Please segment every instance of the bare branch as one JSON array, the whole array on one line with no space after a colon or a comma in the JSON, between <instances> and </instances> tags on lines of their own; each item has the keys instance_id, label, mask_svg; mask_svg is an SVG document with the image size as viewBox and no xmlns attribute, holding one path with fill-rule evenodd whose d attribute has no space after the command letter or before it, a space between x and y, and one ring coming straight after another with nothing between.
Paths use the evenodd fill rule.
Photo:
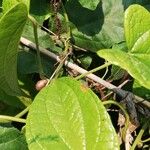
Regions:
<instances>
[{"instance_id":1,"label":"bare branch","mask_svg":"<svg viewBox=\"0 0 150 150\"><path fill-rule=\"evenodd\" d=\"M125 98L129 93L131 94L133 94L129 92L121 89L122 88L117 87L110 83L104 80L93 74L88 74L87 77L100 84L116 93L123 98ZM68 61L65 61L65 66L76 71L81 74L83 74L87 72L88 72L88 71L82 68L75 64ZM57 61L58 62L62 61L61 60L57 55L51 52L44 48L40 47L39 48L40 52L45 55ZM150 102L136 95L135 96L134 94L132 99L135 103L139 103L144 105L149 108L150 108ZM32 42L27 39L26 39L22 37L21 38L21 43L27 47L31 48L35 50L36 50L36 45Z\"/></svg>"}]
</instances>

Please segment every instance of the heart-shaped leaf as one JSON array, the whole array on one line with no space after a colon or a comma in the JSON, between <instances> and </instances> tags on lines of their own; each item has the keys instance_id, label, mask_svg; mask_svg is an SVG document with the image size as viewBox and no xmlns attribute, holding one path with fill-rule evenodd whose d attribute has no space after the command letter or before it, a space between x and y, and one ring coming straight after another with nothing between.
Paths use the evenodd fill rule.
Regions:
<instances>
[{"instance_id":1,"label":"heart-shaped leaf","mask_svg":"<svg viewBox=\"0 0 150 150\"><path fill-rule=\"evenodd\" d=\"M125 32L126 42L129 49L130 51L138 39L139 38L144 34L142 33L144 33L150 29L150 13L143 7L139 5L132 5L126 10L125 15L124 22Z\"/></svg>"},{"instance_id":2,"label":"heart-shaped leaf","mask_svg":"<svg viewBox=\"0 0 150 150\"><path fill-rule=\"evenodd\" d=\"M98 53L99 56L104 58L114 64L119 66L123 68L129 72L131 76L139 81L139 83L145 87L150 89L150 69L149 71L150 65L150 15L148 11L146 9L139 5L132 5L126 10L125 15L125 32L128 49L129 49L127 53L119 49L100 50Z\"/></svg>"},{"instance_id":3,"label":"heart-shaped leaf","mask_svg":"<svg viewBox=\"0 0 150 150\"><path fill-rule=\"evenodd\" d=\"M27 144L25 139L24 135L20 133L20 131L12 127L6 128L8 127L1 127L0 125L0 149L3 150L28 150Z\"/></svg>"},{"instance_id":4,"label":"heart-shaped leaf","mask_svg":"<svg viewBox=\"0 0 150 150\"><path fill-rule=\"evenodd\" d=\"M19 3L13 7L2 16L0 20L0 65L0 88L4 90L7 94L12 95L21 95L22 93L18 85L17 72L17 54L18 46L22 32L28 17L28 13L26 5L23 3Z\"/></svg>"},{"instance_id":5,"label":"heart-shaped leaf","mask_svg":"<svg viewBox=\"0 0 150 150\"><path fill-rule=\"evenodd\" d=\"M48 149L67 150L98 150L119 149L117 137L106 110L98 98L91 90L72 78L60 78L51 83L48 87L44 88L36 97L33 103L30 108L26 124L26 137L28 144L30 150L41 149L50 150Z\"/></svg>"}]
</instances>

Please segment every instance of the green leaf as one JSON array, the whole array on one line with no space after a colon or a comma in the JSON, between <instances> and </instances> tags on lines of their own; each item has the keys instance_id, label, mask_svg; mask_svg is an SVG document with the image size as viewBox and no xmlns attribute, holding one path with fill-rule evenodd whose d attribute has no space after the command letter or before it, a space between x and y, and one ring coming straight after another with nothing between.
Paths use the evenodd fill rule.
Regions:
<instances>
[{"instance_id":1,"label":"green leaf","mask_svg":"<svg viewBox=\"0 0 150 150\"><path fill-rule=\"evenodd\" d=\"M80 62L81 60L81 65L86 69L88 69L88 66L89 68L92 62L92 57L88 55L85 54L83 55L78 58L79 60Z\"/></svg>"},{"instance_id":2,"label":"green leaf","mask_svg":"<svg viewBox=\"0 0 150 150\"><path fill-rule=\"evenodd\" d=\"M141 97L145 98L145 99L150 101L150 90L143 87L135 80L133 86L133 93Z\"/></svg>"},{"instance_id":3,"label":"green leaf","mask_svg":"<svg viewBox=\"0 0 150 150\"><path fill-rule=\"evenodd\" d=\"M126 9L131 5L134 4L138 4L143 6L147 8L150 8L150 1L148 0L123 0L122 2L124 6L125 10Z\"/></svg>"},{"instance_id":4,"label":"green leaf","mask_svg":"<svg viewBox=\"0 0 150 150\"><path fill-rule=\"evenodd\" d=\"M96 9L97 5L99 4L100 0L91 0L87 2L86 0L79 0L80 4L84 7L92 10Z\"/></svg>"},{"instance_id":5,"label":"green leaf","mask_svg":"<svg viewBox=\"0 0 150 150\"><path fill-rule=\"evenodd\" d=\"M27 117L26 128L26 137L28 144L30 150L40 149L44 149L48 150L50 149L65 150L83 150L90 149L97 150L101 147L101 150L107 150L118 149L118 140L115 132L109 117L104 107L98 98L91 90L72 78L61 78L54 81L48 86L41 91L36 97L30 108L29 113Z\"/></svg>"},{"instance_id":6,"label":"green leaf","mask_svg":"<svg viewBox=\"0 0 150 150\"><path fill-rule=\"evenodd\" d=\"M18 4L18 0L3 0L2 3L3 14L4 13L5 13L17 4Z\"/></svg>"},{"instance_id":7,"label":"green leaf","mask_svg":"<svg viewBox=\"0 0 150 150\"><path fill-rule=\"evenodd\" d=\"M28 9L29 12L30 6L30 0L18 0L18 2L22 2L22 3L26 4L26 5ZM31 0L31 1L32 1L33 0Z\"/></svg>"},{"instance_id":8,"label":"green leaf","mask_svg":"<svg viewBox=\"0 0 150 150\"><path fill-rule=\"evenodd\" d=\"M125 28L127 44L129 49L127 53L119 49L105 50L100 50L98 53L99 56L104 58L114 64L119 66L128 71L130 75L134 78L143 86L149 89L150 89L150 69L149 71L150 65L150 19L150 15L148 11L141 6L137 5L133 5L128 8L125 14Z\"/></svg>"},{"instance_id":9,"label":"green leaf","mask_svg":"<svg viewBox=\"0 0 150 150\"><path fill-rule=\"evenodd\" d=\"M27 75L19 75L21 74L18 75L19 81L19 85L22 91L27 95L29 96L24 97L26 96L13 96L9 95L2 90L0 90L0 102L2 102L13 107L23 109L26 107L24 106L29 106L31 103L34 96L35 98L35 94L37 94L35 90L35 83L33 83L32 79L31 81L31 76Z\"/></svg>"},{"instance_id":10,"label":"green leaf","mask_svg":"<svg viewBox=\"0 0 150 150\"><path fill-rule=\"evenodd\" d=\"M28 150L24 135L20 133L20 131L15 128L11 127L10 128L2 127L0 125L0 149L3 150Z\"/></svg>"},{"instance_id":11,"label":"green leaf","mask_svg":"<svg viewBox=\"0 0 150 150\"><path fill-rule=\"evenodd\" d=\"M109 48L116 43L118 43L125 40L124 37L123 22L124 12L128 6L134 3L138 3L139 4L150 8L150 1L148 0L101 0L101 1L97 6L95 10L90 10L86 8L82 7L82 5L76 0L69 0L65 5L69 19L72 25L72 34L75 41L75 45L95 52L103 48ZM85 6L86 5L90 4L89 0L88 2L85 2Z\"/></svg>"},{"instance_id":12,"label":"green leaf","mask_svg":"<svg viewBox=\"0 0 150 150\"><path fill-rule=\"evenodd\" d=\"M17 54L18 46L22 32L26 22L28 15L27 9L26 5L22 3L18 3L18 4L11 8L10 11L9 11L2 16L0 20L0 55L0 86L7 94L12 95L21 95L22 93L18 85L17 74Z\"/></svg>"},{"instance_id":13,"label":"green leaf","mask_svg":"<svg viewBox=\"0 0 150 150\"><path fill-rule=\"evenodd\" d=\"M25 109L25 107L22 109L18 108L17 104L16 106L14 105L15 106L9 105L6 103L0 101L0 114L3 115L14 116L19 113L24 109ZM0 123L0 126L2 124L3 126L4 123ZM11 124L11 122L8 123Z\"/></svg>"},{"instance_id":14,"label":"green leaf","mask_svg":"<svg viewBox=\"0 0 150 150\"><path fill-rule=\"evenodd\" d=\"M2 0L0 0L0 19L2 15Z\"/></svg>"},{"instance_id":15,"label":"green leaf","mask_svg":"<svg viewBox=\"0 0 150 150\"><path fill-rule=\"evenodd\" d=\"M111 70L111 74L109 78L109 80L119 80L120 79L125 75L126 71L118 66L114 65L112 65ZM112 49L120 49L126 52L127 52L127 47L125 42L121 42L121 43L113 45Z\"/></svg>"},{"instance_id":16,"label":"green leaf","mask_svg":"<svg viewBox=\"0 0 150 150\"><path fill-rule=\"evenodd\" d=\"M98 5L95 10L90 10L86 8L83 8L80 3L76 0L70 0L65 5L69 19L72 25L72 34L75 41L75 45L76 45L95 52L101 48L108 48L117 43L124 41L123 19L124 13L124 7L121 0L102 0L102 2L98 4ZM88 5L89 1L85 3Z\"/></svg>"},{"instance_id":17,"label":"green leaf","mask_svg":"<svg viewBox=\"0 0 150 150\"><path fill-rule=\"evenodd\" d=\"M14 106L18 108L24 108L24 105L22 104L20 99L18 98L20 97L12 96L11 96L6 93L2 90L0 90L0 101L12 106Z\"/></svg>"},{"instance_id":18,"label":"green leaf","mask_svg":"<svg viewBox=\"0 0 150 150\"><path fill-rule=\"evenodd\" d=\"M38 40L40 44L40 46L46 48L55 49L56 46L55 46L54 42L48 33L44 31L43 31L39 26L37 30L38 34ZM33 42L35 42L34 34L33 29L33 23L32 25L31 21L28 21L25 26L24 29L22 36L32 41Z\"/></svg>"},{"instance_id":19,"label":"green leaf","mask_svg":"<svg viewBox=\"0 0 150 150\"><path fill-rule=\"evenodd\" d=\"M122 68L128 71L130 75L134 77L137 81L138 80L141 85L145 87L150 89L150 69L149 71L150 65L150 55L142 54L126 53L120 50L116 49L110 50L106 50L100 50L98 53L98 55L104 58L110 62L121 67Z\"/></svg>"},{"instance_id":20,"label":"green leaf","mask_svg":"<svg viewBox=\"0 0 150 150\"><path fill-rule=\"evenodd\" d=\"M150 14L145 8L140 6L141 5L131 5L127 11L125 13L125 22L124 20L125 32L126 42L129 49L133 49L132 48L137 40L147 31L150 29Z\"/></svg>"},{"instance_id":21,"label":"green leaf","mask_svg":"<svg viewBox=\"0 0 150 150\"><path fill-rule=\"evenodd\" d=\"M50 1L48 0L31 0L30 7L30 14L35 17L38 22L42 25L46 17L49 13L50 9Z\"/></svg>"},{"instance_id":22,"label":"green leaf","mask_svg":"<svg viewBox=\"0 0 150 150\"><path fill-rule=\"evenodd\" d=\"M4 13L5 13L11 9L13 6L14 8L14 5L18 4L20 2L25 3L23 4L27 4L26 5L29 10L30 4L30 0L3 0L2 4L3 12Z\"/></svg>"},{"instance_id":23,"label":"green leaf","mask_svg":"<svg viewBox=\"0 0 150 150\"><path fill-rule=\"evenodd\" d=\"M39 73L39 67L38 67L36 54L31 52L20 51L18 54L18 68L20 73L23 74ZM42 56L41 55L41 59L43 70L46 76L50 77L52 74L55 68L54 65L57 62L53 62L55 61L49 59L49 58Z\"/></svg>"},{"instance_id":24,"label":"green leaf","mask_svg":"<svg viewBox=\"0 0 150 150\"><path fill-rule=\"evenodd\" d=\"M125 74L126 71L119 67L120 66L112 65L111 72L111 76L110 74L109 80L118 80L122 78Z\"/></svg>"}]
</instances>

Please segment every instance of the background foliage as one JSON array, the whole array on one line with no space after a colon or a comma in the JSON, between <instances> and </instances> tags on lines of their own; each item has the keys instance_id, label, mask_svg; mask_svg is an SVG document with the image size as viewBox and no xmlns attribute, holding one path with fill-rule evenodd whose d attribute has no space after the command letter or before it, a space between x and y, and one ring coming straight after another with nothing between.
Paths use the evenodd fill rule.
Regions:
<instances>
[{"instance_id":1,"label":"background foliage","mask_svg":"<svg viewBox=\"0 0 150 150\"><path fill-rule=\"evenodd\" d=\"M111 65L95 73L109 83L119 86L123 83L130 80L123 88L146 99L148 102L150 91L150 85L149 70L150 64L149 59L150 13L149 15L150 4L150 0L94 0L96 1L79 0L0 0L0 99L0 148L11 150L11 148L16 150L20 148L25 149L65 149L84 149L98 149L111 150L127 148L127 144L133 143L131 150L135 149L136 146L148 147L147 142L142 142L141 138L132 135L133 131L138 133L141 128L148 132L149 114L149 107L138 107L138 104L134 104L138 111L139 116L138 120L140 124L133 129L128 135L132 136L135 142L125 139L124 133L126 132L128 121L129 109L121 105L123 100L111 94L109 90L98 84L86 78L77 82L74 78L79 74L75 70L70 70L63 66L63 61L59 64L45 55L39 55L38 50L40 46L58 55L63 59L65 57L70 61L88 70L104 65L107 61L111 62ZM116 99L112 102L124 110L126 122L121 126L119 121L120 117L120 109L115 107L110 104L104 108L105 101L109 103L109 99ZM20 43L20 37L24 37L32 42L36 43L37 52L29 46ZM56 72L53 79L48 86L39 91L34 88L38 86L38 83L47 82L54 72ZM149 136L149 132L142 133L144 140ZM113 109L117 110L116 114L111 113ZM143 109L144 115L139 111ZM131 119L129 124L133 125ZM58 73L56 71L60 67ZM107 110L110 110L109 115Z\"/></svg>"}]
</instances>

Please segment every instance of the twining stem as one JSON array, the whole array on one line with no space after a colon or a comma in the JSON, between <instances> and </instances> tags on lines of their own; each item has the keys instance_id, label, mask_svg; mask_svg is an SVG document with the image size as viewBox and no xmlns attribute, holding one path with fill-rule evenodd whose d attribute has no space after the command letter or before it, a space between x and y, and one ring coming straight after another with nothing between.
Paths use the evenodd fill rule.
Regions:
<instances>
[{"instance_id":1,"label":"twining stem","mask_svg":"<svg viewBox=\"0 0 150 150\"><path fill-rule=\"evenodd\" d=\"M5 123L9 121L19 122L22 123L26 123L26 120L24 119L19 118L5 115L0 115L0 121L1 123Z\"/></svg>"},{"instance_id":2,"label":"twining stem","mask_svg":"<svg viewBox=\"0 0 150 150\"><path fill-rule=\"evenodd\" d=\"M29 111L29 107L31 106L29 106L26 108L14 117L10 116L2 115L0 115L0 122L5 123L11 121L23 123L26 123L26 119L19 118L21 117Z\"/></svg>"},{"instance_id":3,"label":"twining stem","mask_svg":"<svg viewBox=\"0 0 150 150\"><path fill-rule=\"evenodd\" d=\"M64 46L65 46L63 53L63 57L61 61L60 60L59 64L56 69L52 75L49 79L46 85L48 85L51 81L53 78L53 77L57 78L60 70L63 66L65 61L70 53L68 50L69 50L69 44L70 46L69 41L69 40L71 36L71 30L69 24L69 19L63 4L63 2L61 2L61 5L62 7L65 20L67 29L67 37L64 42Z\"/></svg>"},{"instance_id":4,"label":"twining stem","mask_svg":"<svg viewBox=\"0 0 150 150\"><path fill-rule=\"evenodd\" d=\"M107 66L104 74L101 78L104 79L108 72L108 67L110 66Z\"/></svg>"},{"instance_id":5,"label":"twining stem","mask_svg":"<svg viewBox=\"0 0 150 150\"><path fill-rule=\"evenodd\" d=\"M129 126L129 122L130 122L128 113L127 112L123 107L122 104L121 106L118 102L111 100L107 100L109 101L104 101L103 104L105 105L112 104L118 106L123 112L125 116L126 120L124 129L123 134L123 139L125 142L126 137L126 133Z\"/></svg>"},{"instance_id":6,"label":"twining stem","mask_svg":"<svg viewBox=\"0 0 150 150\"><path fill-rule=\"evenodd\" d=\"M44 73L41 60L39 47L38 34L37 30L38 28L38 24L36 20L31 16L29 15L28 17L32 23L33 24L33 28L35 41L37 53L37 58L39 70L40 78L43 79L44 77Z\"/></svg>"},{"instance_id":7,"label":"twining stem","mask_svg":"<svg viewBox=\"0 0 150 150\"><path fill-rule=\"evenodd\" d=\"M19 118L26 114L29 110L30 106L27 107L22 111L15 116L17 118Z\"/></svg>"},{"instance_id":8,"label":"twining stem","mask_svg":"<svg viewBox=\"0 0 150 150\"><path fill-rule=\"evenodd\" d=\"M85 52L89 51L76 45L72 44L73 48L78 49L76 50L80 50Z\"/></svg>"},{"instance_id":9,"label":"twining stem","mask_svg":"<svg viewBox=\"0 0 150 150\"><path fill-rule=\"evenodd\" d=\"M140 144L141 140L141 139L143 135L145 130L146 130L149 125L150 119L147 121L146 122L143 126L135 140L131 148L129 149L131 150L135 150L135 149L139 142Z\"/></svg>"},{"instance_id":10,"label":"twining stem","mask_svg":"<svg viewBox=\"0 0 150 150\"><path fill-rule=\"evenodd\" d=\"M49 79L46 85L47 86L55 76L56 79L58 76L58 74L60 70L64 64L64 63L67 58L69 54L69 52L59 63L59 64Z\"/></svg>"},{"instance_id":11,"label":"twining stem","mask_svg":"<svg viewBox=\"0 0 150 150\"><path fill-rule=\"evenodd\" d=\"M111 64L112 63L108 62L104 64L89 71L80 75L75 78L77 80L78 80L90 74L98 71L107 67L111 65Z\"/></svg>"}]
</instances>

